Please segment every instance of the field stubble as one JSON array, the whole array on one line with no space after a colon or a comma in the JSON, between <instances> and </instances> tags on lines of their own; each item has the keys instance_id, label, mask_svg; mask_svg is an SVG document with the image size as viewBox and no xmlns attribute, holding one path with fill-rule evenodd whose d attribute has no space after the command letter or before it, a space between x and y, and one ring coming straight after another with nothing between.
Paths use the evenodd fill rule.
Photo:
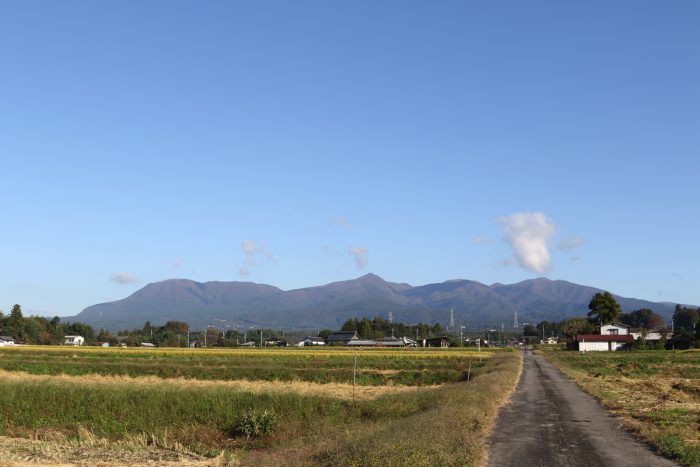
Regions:
<instances>
[{"instance_id":1,"label":"field stubble","mask_svg":"<svg viewBox=\"0 0 700 467\"><path fill-rule=\"evenodd\" d=\"M0 411L7 416L0 424L0 434L40 440L47 446L63 446L88 445L86 452L105 451L128 452L149 449L168 462L166 452L190 463L217 456L222 464L273 462L286 465L307 464L399 465L409 463L476 464L485 456L483 445L495 413L516 384L521 359L518 352L477 353L466 351L355 351L335 349L279 351L141 351L31 348L0 353ZM232 435L234 426L245 411L273 412L280 423L271 435L260 438L242 438ZM160 364L175 368L181 364L201 371L187 378L168 378L148 373L131 376L113 372L115 360L134 370L133 362L149 361L149 371ZM255 380L211 378L213 368L225 366L227 361L235 368L248 367L259 376ZM373 374L368 384L350 385L355 355L361 372ZM57 373L51 364L66 367L64 360L90 362L78 367L77 375ZM307 377L313 369L323 374L337 370L330 382L320 385ZM292 377L276 378L276 367L292 371ZM11 372L7 368L19 368L24 352L31 363ZM397 384L397 375L412 384ZM293 377L298 368L303 370L299 378ZM5 457L0 442L0 456Z\"/></svg>"}]
</instances>

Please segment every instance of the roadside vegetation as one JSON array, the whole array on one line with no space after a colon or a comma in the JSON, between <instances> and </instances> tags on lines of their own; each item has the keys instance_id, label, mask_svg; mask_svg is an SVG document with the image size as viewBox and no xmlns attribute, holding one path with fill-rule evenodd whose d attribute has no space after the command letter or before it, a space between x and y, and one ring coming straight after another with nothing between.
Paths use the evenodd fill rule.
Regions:
<instances>
[{"instance_id":1,"label":"roadside vegetation","mask_svg":"<svg viewBox=\"0 0 700 467\"><path fill-rule=\"evenodd\" d=\"M224 464L261 462L283 464L399 465L412 464L478 465L486 456L484 444L494 417L516 384L521 365L519 351L430 350L276 349L218 350L182 349L162 350L27 347L0 349L0 436L40 440L52 445L92 447L106 451L156 449L192 459L213 458ZM357 356L356 386L351 382ZM6 456L0 441L0 456Z\"/></svg>"},{"instance_id":2,"label":"roadside vegetation","mask_svg":"<svg viewBox=\"0 0 700 467\"><path fill-rule=\"evenodd\" d=\"M624 427L652 446L660 453L685 465L700 466L700 350L683 351L592 352L583 354L578 352L546 351L541 353L587 392L599 400L606 408L619 417Z\"/></svg>"}]
</instances>

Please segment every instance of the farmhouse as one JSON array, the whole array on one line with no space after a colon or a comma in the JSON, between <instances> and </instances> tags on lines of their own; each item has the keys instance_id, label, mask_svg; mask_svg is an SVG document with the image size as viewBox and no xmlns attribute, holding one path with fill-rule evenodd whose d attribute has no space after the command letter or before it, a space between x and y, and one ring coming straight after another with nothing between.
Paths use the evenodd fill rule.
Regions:
<instances>
[{"instance_id":1,"label":"farmhouse","mask_svg":"<svg viewBox=\"0 0 700 467\"><path fill-rule=\"evenodd\" d=\"M304 340L300 341L303 346L311 346L324 345L326 344L325 340L321 337L313 337L307 336Z\"/></svg>"},{"instance_id":2,"label":"farmhouse","mask_svg":"<svg viewBox=\"0 0 700 467\"><path fill-rule=\"evenodd\" d=\"M632 335L635 340L643 339L647 341L658 341L662 339L668 339L672 338L671 333L664 333L657 331L649 331L645 333L641 332L631 332L630 335Z\"/></svg>"},{"instance_id":3,"label":"farmhouse","mask_svg":"<svg viewBox=\"0 0 700 467\"><path fill-rule=\"evenodd\" d=\"M354 339L349 341L346 345L350 347L370 347L377 346L377 342L376 340L366 339Z\"/></svg>"},{"instance_id":4,"label":"farmhouse","mask_svg":"<svg viewBox=\"0 0 700 467\"><path fill-rule=\"evenodd\" d=\"M267 346L271 346L284 347L288 345L288 343L284 340L276 336L272 336L270 337L264 341L264 345Z\"/></svg>"},{"instance_id":5,"label":"farmhouse","mask_svg":"<svg viewBox=\"0 0 700 467\"><path fill-rule=\"evenodd\" d=\"M617 323L612 323L600 327L600 335L629 335L629 326L623 324Z\"/></svg>"},{"instance_id":6,"label":"farmhouse","mask_svg":"<svg viewBox=\"0 0 700 467\"><path fill-rule=\"evenodd\" d=\"M405 347L409 346L413 347L417 346L417 342L409 338L405 337L398 338L392 337L386 337L377 339L376 346L393 347Z\"/></svg>"},{"instance_id":7,"label":"farmhouse","mask_svg":"<svg viewBox=\"0 0 700 467\"><path fill-rule=\"evenodd\" d=\"M64 345L80 346L84 345L84 341L85 341L84 337L77 335L67 335L66 337L65 335L65 340Z\"/></svg>"},{"instance_id":8,"label":"farmhouse","mask_svg":"<svg viewBox=\"0 0 700 467\"><path fill-rule=\"evenodd\" d=\"M356 331L342 331L331 334L326 340L326 345L348 345L349 341L360 340L360 338Z\"/></svg>"},{"instance_id":9,"label":"farmhouse","mask_svg":"<svg viewBox=\"0 0 700 467\"><path fill-rule=\"evenodd\" d=\"M593 334L589 335L576 335L576 341L579 351L613 351L618 350L625 345L634 341L634 338L628 334Z\"/></svg>"},{"instance_id":10,"label":"farmhouse","mask_svg":"<svg viewBox=\"0 0 700 467\"><path fill-rule=\"evenodd\" d=\"M5 346L15 345L16 341L12 338L8 336L0 336L0 347Z\"/></svg>"},{"instance_id":11,"label":"farmhouse","mask_svg":"<svg viewBox=\"0 0 700 467\"><path fill-rule=\"evenodd\" d=\"M444 337L439 337L423 339L422 344L423 347L437 347L444 348L449 347L449 342L448 338L443 336Z\"/></svg>"}]
</instances>

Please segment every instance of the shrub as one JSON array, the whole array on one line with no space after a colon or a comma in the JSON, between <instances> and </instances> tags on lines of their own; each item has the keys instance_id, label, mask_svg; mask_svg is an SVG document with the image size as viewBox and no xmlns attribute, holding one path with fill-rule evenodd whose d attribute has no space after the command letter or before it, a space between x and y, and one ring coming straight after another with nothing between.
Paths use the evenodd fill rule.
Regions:
<instances>
[{"instance_id":1,"label":"shrub","mask_svg":"<svg viewBox=\"0 0 700 467\"><path fill-rule=\"evenodd\" d=\"M233 426L230 430L230 434L236 437L255 438L263 437L271 434L277 426L279 421L275 413L269 410L265 410L261 412L254 409L247 409L242 415L238 421Z\"/></svg>"}]
</instances>

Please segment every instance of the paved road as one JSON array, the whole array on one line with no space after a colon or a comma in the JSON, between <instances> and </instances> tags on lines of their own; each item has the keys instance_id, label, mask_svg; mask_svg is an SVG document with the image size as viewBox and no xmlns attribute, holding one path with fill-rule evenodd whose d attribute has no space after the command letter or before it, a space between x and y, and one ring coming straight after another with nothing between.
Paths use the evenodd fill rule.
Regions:
<instances>
[{"instance_id":1,"label":"paved road","mask_svg":"<svg viewBox=\"0 0 700 467\"><path fill-rule=\"evenodd\" d=\"M617 420L542 357L525 350L523 372L510 404L500 412L491 441L489 467L558 466L611 466L660 467L677 465L656 455L619 428Z\"/></svg>"}]
</instances>

